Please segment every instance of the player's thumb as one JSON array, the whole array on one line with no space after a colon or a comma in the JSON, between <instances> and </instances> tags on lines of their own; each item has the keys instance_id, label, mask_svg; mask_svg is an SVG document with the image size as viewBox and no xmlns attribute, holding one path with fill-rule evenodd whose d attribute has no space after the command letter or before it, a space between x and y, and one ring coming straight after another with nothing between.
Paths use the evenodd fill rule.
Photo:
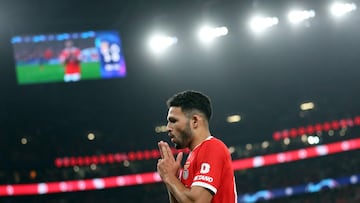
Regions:
<instances>
[{"instance_id":1,"label":"player's thumb","mask_svg":"<svg viewBox=\"0 0 360 203\"><path fill-rule=\"evenodd\" d=\"M179 152L176 158L176 162L180 164L181 164L181 162L183 158L183 152Z\"/></svg>"}]
</instances>

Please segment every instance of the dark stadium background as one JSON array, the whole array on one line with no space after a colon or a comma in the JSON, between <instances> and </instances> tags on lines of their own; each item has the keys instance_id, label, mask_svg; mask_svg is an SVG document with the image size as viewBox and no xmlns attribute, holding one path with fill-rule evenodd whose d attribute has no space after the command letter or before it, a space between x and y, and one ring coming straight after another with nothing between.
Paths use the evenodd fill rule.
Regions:
<instances>
[{"instance_id":1,"label":"dark stadium background","mask_svg":"<svg viewBox=\"0 0 360 203\"><path fill-rule=\"evenodd\" d=\"M214 112L210 131L228 145L237 146L271 140L274 131L321 122L353 117L360 114L359 78L360 28L360 15L356 13L341 22L333 19L326 13L326 5L332 1L233 0L155 1L136 0L132 1L117 1L113 0L91 1L0 0L0 184L7 184L54 181L80 178L67 169L55 168L54 161L55 157L78 156L156 149L158 140L167 140L166 133L159 134L154 131L155 127L166 124L166 99L178 91L192 89L204 92L212 98ZM17 85L11 41L13 35L104 30L119 30L123 43L127 69L127 77L119 79L82 81L77 83L53 83L33 85ZM0 197L0 202L148 202L161 195L165 195L161 200L166 199L166 190L161 183L103 190L36 196L12 197ZM270 14L285 18L288 7L299 2L316 10L316 16L309 25L295 29L285 22L280 22L278 27L258 38L248 31L246 23L253 10L265 10ZM155 57L145 47L152 30L163 29L178 37L179 41L164 57ZM197 27L206 20L229 27L229 34L214 44L213 49L202 46L194 36ZM131 167L103 165L98 173L86 175L86 179L156 170L156 160L133 163ZM305 202L301 197L311 202L319 202L324 197L332 196L334 203L336 197L349 193L353 194L354 188L350 187L337 191L330 191L331 195L322 194L305 195L291 201ZM351 161L356 161L359 154L358 150L351 153L347 162L340 155L332 157L330 164L345 166ZM314 110L300 114L299 104L306 101L313 101L316 105ZM241 122L233 124L226 123L226 117L233 114L241 114ZM32 170L38 171L35 181L25 176ZM95 133L96 139L90 142L86 136L91 132ZM25 146L20 143L22 136L29 140ZM270 178L283 175L282 168ZM22 174L17 183L14 177L15 172ZM351 136L356 137L359 130L354 128ZM292 200L284 199L273 202L289 202ZM314 170L322 171L320 163ZM253 185L255 191L260 188Z\"/></svg>"}]
</instances>

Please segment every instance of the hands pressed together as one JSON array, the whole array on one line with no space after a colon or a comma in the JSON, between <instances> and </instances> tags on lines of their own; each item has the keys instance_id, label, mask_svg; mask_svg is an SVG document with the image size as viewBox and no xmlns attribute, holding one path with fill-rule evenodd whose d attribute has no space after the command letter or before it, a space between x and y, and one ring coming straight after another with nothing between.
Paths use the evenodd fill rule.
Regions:
<instances>
[{"instance_id":1,"label":"hands pressed together","mask_svg":"<svg viewBox=\"0 0 360 203\"><path fill-rule=\"evenodd\" d=\"M161 141L158 144L159 150L161 155L161 159L158 160L157 167L157 171L164 182L168 182L166 181L171 177L178 177L181 166L181 162L183 157L183 153L181 151L177 156L175 161L175 159L169 146L167 142Z\"/></svg>"}]
</instances>

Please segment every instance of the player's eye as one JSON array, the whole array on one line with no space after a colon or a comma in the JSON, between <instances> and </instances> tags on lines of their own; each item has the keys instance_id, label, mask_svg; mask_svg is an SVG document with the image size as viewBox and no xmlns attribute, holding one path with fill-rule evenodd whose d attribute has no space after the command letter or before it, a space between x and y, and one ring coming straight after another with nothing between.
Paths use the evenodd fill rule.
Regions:
<instances>
[{"instance_id":1,"label":"player's eye","mask_svg":"<svg viewBox=\"0 0 360 203\"><path fill-rule=\"evenodd\" d=\"M175 123L177 120L174 118L170 118L167 120L171 123Z\"/></svg>"}]
</instances>

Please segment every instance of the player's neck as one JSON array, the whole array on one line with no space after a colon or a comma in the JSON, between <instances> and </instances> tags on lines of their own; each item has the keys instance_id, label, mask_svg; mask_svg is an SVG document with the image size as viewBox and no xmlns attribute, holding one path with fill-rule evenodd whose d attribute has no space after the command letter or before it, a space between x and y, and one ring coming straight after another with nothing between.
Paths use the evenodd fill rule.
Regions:
<instances>
[{"instance_id":1,"label":"player's neck","mask_svg":"<svg viewBox=\"0 0 360 203\"><path fill-rule=\"evenodd\" d=\"M204 141L210 137L211 135L210 131L207 129L203 129L205 130L202 130L196 133L196 135L195 135L193 140L189 147L189 149L192 151L193 150Z\"/></svg>"}]
</instances>

